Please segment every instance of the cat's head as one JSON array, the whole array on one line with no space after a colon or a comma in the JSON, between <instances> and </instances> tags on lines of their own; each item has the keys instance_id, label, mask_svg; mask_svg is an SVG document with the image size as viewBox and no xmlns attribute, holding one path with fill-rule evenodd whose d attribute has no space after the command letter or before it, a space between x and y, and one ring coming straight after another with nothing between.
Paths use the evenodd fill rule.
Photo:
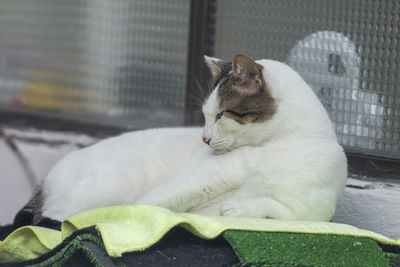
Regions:
<instances>
[{"instance_id":1,"label":"cat's head","mask_svg":"<svg viewBox=\"0 0 400 267\"><path fill-rule=\"evenodd\" d=\"M220 59L205 56L206 63L209 68L212 75L212 80L211 87L213 91L204 104L202 109L205 117L205 125L203 131L203 141L211 147L215 152L220 153L227 152L244 145L257 145L264 140L261 132L264 125L268 122L276 112L276 101L272 96L271 91L263 76L263 66L249 58L241 55L236 55L231 63Z\"/></svg>"}]
</instances>

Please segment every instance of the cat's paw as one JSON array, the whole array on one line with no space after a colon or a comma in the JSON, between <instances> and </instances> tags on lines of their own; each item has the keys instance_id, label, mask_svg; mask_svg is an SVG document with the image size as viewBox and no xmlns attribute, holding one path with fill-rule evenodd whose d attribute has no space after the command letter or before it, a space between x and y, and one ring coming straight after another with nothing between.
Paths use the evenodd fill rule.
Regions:
<instances>
[{"instance_id":1,"label":"cat's paw","mask_svg":"<svg viewBox=\"0 0 400 267\"><path fill-rule=\"evenodd\" d=\"M220 208L220 215L225 216L230 216L235 217L242 216L246 216L247 212L245 208L237 201L230 200L223 203L222 204Z\"/></svg>"}]
</instances>

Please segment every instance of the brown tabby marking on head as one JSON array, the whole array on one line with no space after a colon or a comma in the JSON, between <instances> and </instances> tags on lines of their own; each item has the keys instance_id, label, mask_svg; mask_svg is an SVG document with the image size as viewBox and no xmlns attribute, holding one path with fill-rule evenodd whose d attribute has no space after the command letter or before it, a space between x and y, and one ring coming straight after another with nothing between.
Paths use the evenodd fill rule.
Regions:
<instances>
[{"instance_id":1,"label":"brown tabby marking on head","mask_svg":"<svg viewBox=\"0 0 400 267\"><path fill-rule=\"evenodd\" d=\"M219 107L224 116L231 118L242 124L251 123L257 123L264 122L272 117L276 111L276 101L272 96L271 91L262 74L263 66L246 57L241 55L235 56L230 68L228 68L224 64L225 72L220 71L217 80L217 85L220 84L218 88L218 95L220 100Z\"/></svg>"}]
</instances>

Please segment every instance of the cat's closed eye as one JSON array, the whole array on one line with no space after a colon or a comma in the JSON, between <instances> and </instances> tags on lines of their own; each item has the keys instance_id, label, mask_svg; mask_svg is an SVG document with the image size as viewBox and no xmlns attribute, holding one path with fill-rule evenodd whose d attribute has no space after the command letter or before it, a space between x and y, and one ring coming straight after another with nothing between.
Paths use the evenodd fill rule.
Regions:
<instances>
[{"instance_id":1,"label":"cat's closed eye","mask_svg":"<svg viewBox=\"0 0 400 267\"><path fill-rule=\"evenodd\" d=\"M246 112L244 113L238 112L231 110L227 110L220 112L216 114L215 121L217 121L222 118L222 117L224 114L224 112L228 113L232 116L238 118L243 118L250 115L252 115L255 113Z\"/></svg>"},{"instance_id":2,"label":"cat's closed eye","mask_svg":"<svg viewBox=\"0 0 400 267\"><path fill-rule=\"evenodd\" d=\"M221 120L221 116L222 117L224 112L221 112L216 114L216 118L215 121L219 120L220 118Z\"/></svg>"},{"instance_id":3,"label":"cat's closed eye","mask_svg":"<svg viewBox=\"0 0 400 267\"><path fill-rule=\"evenodd\" d=\"M248 113L242 113L236 112L232 110L227 110L225 111L236 117L242 118L246 116L254 114L255 113L246 112Z\"/></svg>"}]
</instances>

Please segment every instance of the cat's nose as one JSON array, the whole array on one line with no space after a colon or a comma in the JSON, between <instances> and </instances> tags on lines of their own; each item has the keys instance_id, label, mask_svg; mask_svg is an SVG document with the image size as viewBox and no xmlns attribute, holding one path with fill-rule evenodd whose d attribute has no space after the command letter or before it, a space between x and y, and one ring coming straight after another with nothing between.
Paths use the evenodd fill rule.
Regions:
<instances>
[{"instance_id":1,"label":"cat's nose","mask_svg":"<svg viewBox=\"0 0 400 267\"><path fill-rule=\"evenodd\" d=\"M205 144L209 145L210 144L211 138L209 138L203 137L202 139Z\"/></svg>"}]
</instances>

